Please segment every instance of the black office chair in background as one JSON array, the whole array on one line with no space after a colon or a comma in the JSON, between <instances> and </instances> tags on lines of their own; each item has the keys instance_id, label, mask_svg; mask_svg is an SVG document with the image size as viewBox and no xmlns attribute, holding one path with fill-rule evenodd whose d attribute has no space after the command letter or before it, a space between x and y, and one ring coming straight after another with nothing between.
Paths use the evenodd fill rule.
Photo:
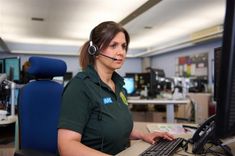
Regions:
<instances>
[{"instance_id":1,"label":"black office chair in background","mask_svg":"<svg viewBox=\"0 0 235 156\"><path fill-rule=\"evenodd\" d=\"M65 74L67 67L64 61L56 59L41 57L29 57L30 67L27 71L36 78L35 79L26 84L20 91L18 106L19 128L19 150L16 151L14 155L17 156L29 155L32 156L43 156L47 155L50 156L58 154L57 145L57 127L59 115L61 99L62 94L63 90L63 84L61 84L52 80L53 76L62 76Z\"/></svg>"}]
</instances>

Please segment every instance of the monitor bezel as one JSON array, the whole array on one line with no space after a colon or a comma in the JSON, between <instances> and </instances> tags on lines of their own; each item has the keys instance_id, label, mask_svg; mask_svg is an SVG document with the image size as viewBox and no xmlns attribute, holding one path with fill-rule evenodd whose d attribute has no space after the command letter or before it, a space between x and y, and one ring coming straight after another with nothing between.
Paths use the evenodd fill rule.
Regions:
<instances>
[{"instance_id":1,"label":"monitor bezel","mask_svg":"<svg viewBox=\"0 0 235 156\"><path fill-rule=\"evenodd\" d=\"M235 65L235 18L234 20L235 14L235 2L233 1L227 0L226 8L226 12L224 26L223 40L222 47L221 60L220 73L218 76L219 80L219 84L217 89L218 93L216 98L217 100L217 105L215 121L216 126L215 127L215 133L216 137L221 138L227 138L233 136L235 136L235 120L232 120L232 118L235 114L234 109L235 111L235 99L232 97L235 97L234 92L235 94L235 71L234 73Z\"/></svg>"}]
</instances>

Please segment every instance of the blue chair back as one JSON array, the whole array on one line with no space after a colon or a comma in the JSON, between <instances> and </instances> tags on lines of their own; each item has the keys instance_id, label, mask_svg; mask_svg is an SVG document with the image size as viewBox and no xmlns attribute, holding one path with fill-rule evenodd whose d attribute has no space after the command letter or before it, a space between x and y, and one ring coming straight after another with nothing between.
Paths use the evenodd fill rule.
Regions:
<instances>
[{"instance_id":1,"label":"blue chair back","mask_svg":"<svg viewBox=\"0 0 235 156\"><path fill-rule=\"evenodd\" d=\"M61 84L52 80L53 76L63 76L65 73L67 68L65 62L61 60L49 58L41 57L29 57L30 67L27 71L37 79L33 80L27 84L20 90L19 101L19 112L18 110L19 118L19 145L20 149L29 149L45 151L53 153L57 153L57 127L59 116L61 99L63 90L63 84Z\"/></svg>"}]
</instances>

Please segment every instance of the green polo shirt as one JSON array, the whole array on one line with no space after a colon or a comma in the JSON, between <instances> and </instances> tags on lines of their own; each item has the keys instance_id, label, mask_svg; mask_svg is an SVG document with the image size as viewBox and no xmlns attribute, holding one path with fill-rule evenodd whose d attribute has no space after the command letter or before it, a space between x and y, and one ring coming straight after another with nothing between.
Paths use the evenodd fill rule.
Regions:
<instances>
[{"instance_id":1,"label":"green polo shirt","mask_svg":"<svg viewBox=\"0 0 235 156\"><path fill-rule=\"evenodd\" d=\"M133 123L132 119L131 114L128 108L127 98L123 87L124 83L123 78L114 71L112 78L115 84L115 94L111 89L111 88L101 81L97 73L94 69L90 64L87 69L82 72L80 72L69 82L64 91L61 111L59 123L58 128L68 129L82 134L82 138L81 142L86 145L90 147L104 152L110 154L114 155L125 149L127 146L129 141L128 140L133 127Z\"/></svg>"}]
</instances>

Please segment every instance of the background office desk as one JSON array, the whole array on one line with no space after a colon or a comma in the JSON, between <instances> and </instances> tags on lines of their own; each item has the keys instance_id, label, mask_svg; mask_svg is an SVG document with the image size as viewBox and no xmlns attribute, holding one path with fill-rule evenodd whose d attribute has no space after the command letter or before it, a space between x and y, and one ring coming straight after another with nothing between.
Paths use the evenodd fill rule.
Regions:
<instances>
[{"instance_id":1,"label":"background office desk","mask_svg":"<svg viewBox=\"0 0 235 156\"><path fill-rule=\"evenodd\" d=\"M149 104L162 105L166 105L166 109L167 123L174 123L174 105L177 104L185 104L190 103L190 100L189 99L179 100L174 100L158 99L128 99L128 103L131 104Z\"/></svg>"},{"instance_id":2,"label":"background office desk","mask_svg":"<svg viewBox=\"0 0 235 156\"><path fill-rule=\"evenodd\" d=\"M14 140L15 140L14 136L16 125L17 120L17 116L7 116L7 119L5 120L0 121L0 156L12 156L14 152Z\"/></svg>"},{"instance_id":3,"label":"background office desk","mask_svg":"<svg viewBox=\"0 0 235 156\"><path fill-rule=\"evenodd\" d=\"M116 155L119 156L137 156L143 152L146 149L151 145L143 141L139 140L131 143L131 147L130 147ZM147 125L148 124L150 124L146 122L134 122L134 128L146 133L148 132ZM196 155L194 154L190 154L192 150L192 148L191 144L189 144L188 148L188 152L187 154L184 150L177 152L176 156L180 154L183 155ZM181 137L186 139L191 138L191 135L189 134L184 134L180 135L175 135L175 137ZM232 153L235 154L235 143L233 143L229 145L232 150ZM208 155L210 155L209 153Z\"/></svg>"},{"instance_id":4,"label":"background office desk","mask_svg":"<svg viewBox=\"0 0 235 156\"><path fill-rule=\"evenodd\" d=\"M9 124L14 123L17 121L17 116L15 115L11 116L7 116L7 119L5 120L0 121L0 126L4 126Z\"/></svg>"}]
</instances>

